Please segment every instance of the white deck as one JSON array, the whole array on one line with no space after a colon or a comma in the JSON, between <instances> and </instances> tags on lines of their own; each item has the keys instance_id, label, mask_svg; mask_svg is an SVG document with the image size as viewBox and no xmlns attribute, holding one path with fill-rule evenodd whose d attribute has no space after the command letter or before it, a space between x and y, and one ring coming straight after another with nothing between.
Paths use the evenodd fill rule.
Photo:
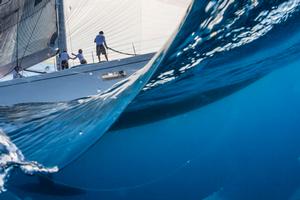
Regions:
<instances>
[{"instance_id":1,"label":"white deck","mask_svg":"<svg viewBox=\"0 0 300 200\"><path fill-rule=\"evenodd\" d=\"M37 76L18 79L2 82L0 82L0 106L9 106L14 104L27 103L58 102L67 101L90 96L106 90L116 83L129 76L146 65L150 61L154 54L147 54L133 57L120 60L96 64L83 65L76 68ZM122 70L125 71L127 75L126 77L109 80L105 80L102 78L103 74L110 72L117 72Z\"/></svg>"}]
</instances>

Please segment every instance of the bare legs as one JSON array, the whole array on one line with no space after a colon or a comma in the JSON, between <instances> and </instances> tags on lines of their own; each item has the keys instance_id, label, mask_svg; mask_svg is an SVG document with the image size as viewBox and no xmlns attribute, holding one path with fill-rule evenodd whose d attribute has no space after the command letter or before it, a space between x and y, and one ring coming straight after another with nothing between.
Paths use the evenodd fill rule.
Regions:
<instances>
[{"instance_id":1,"label":"bare legs","mask_svg":"<svg viewBox=\"0 0 300 200\"><path fill-rule=\"evenodd\" d=\"M108 60L109 62L108 58L108 55L107 54L103 54L105 57L107 62ZM99 54L98 58L100 64L101 61L101 56Z\"/></svg>"},{"instance_id":2,"label":"bare legs","mask_svg":"<svg viewBox=\"0 0 300 200\"><path fill-rule=\"evenodd\" d=\"M107 46L105 49L105 46L101 45L97 45L96 48L97 56L100 64L101 60L101 55L104 55L106 59L106 61L108 61L107 48L106 50Z\"/></svg>"},{"instance_id":3,"label":"bare legs","mask_svg":"<svg viewBox=\"0 0 300 200\"><path fill-rule=\"evenodd\" d=\"M107 61L108 61L108 55L106 54L104 54Z\"/></svg>"}]
</instances>

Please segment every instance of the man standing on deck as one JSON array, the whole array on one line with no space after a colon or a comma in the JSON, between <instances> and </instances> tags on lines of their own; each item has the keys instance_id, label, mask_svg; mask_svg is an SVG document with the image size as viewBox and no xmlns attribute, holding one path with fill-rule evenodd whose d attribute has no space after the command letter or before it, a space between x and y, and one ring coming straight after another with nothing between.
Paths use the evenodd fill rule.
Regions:
<instances>
[{"instance_id":1,"label":"man standing on deck","mask_svg":"<svg viewBox=\"0 0 300 200\"><path fill-rule=\"evenodd\" d=\"M61 65L61 70L69 69L69 59L74 59L70 57L66 50L63 51L63 52L59 54Z\"/></svg>"},{"instance_id":2,"label":"man standing on deck","mask_svg":"<svg viewBox=\"0 0 300 200\"><path fill-rule=\"evenodd\" d=\"M104 55L107 61L108 61L108 58L106 50L108 48L107 45L105 38L104 33L105 32L101 31L100 30L99 35L97 35L94 41L96 44L96 50L99 61L100 63L101 61L101 57L100 57L102 53Z\"/></svg>"}]
</instances>

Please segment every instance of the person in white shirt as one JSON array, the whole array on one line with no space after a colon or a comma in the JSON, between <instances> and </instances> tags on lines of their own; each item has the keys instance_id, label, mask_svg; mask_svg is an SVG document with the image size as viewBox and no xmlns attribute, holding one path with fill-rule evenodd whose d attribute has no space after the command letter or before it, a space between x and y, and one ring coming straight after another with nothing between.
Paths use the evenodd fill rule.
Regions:
<instances>
[{"instance_id":1,"label":"person in white shirt","mask_svg":"<svg viewBox=\"0 0 300 200\"><path fill-rule=\"evenodd\" d=\"M17 66L18 67L15 67L12 74L13 74L13 79L22 78L24 77L20 74L21 68Z\"/></svg>"},{"instance_id":2,"label":"person in white shirt","mask_svg":"<svg viewBox=\"0 0 300 200\"><path fill-rule=\"evenodd\" d=\"M59 55L61 64L61 70L69 69L69 59L74 59L70 57L66 50L65 50Z\"/></svg>"},{"instance_id":3,"label":"person in white shirt","mask_svg":"<svg viewBox=\"0 0 300 200\"><path fill-rule=\"evenodd\" d=\"M74 59L78 58L81 64L87 64L87 62L83 55L83 51L84 50L80 49L78 50L78 54L74 54L74 53L71 54L75 56Z\"/></svg>"},{"instance_id":4,"label":"person in white shirt","mask_svg":"<svg viewBox=\"0 0 300 200\"><path fill-rule=\"evenodd\" d=\"M101 57L100 57L102 53L104 55L107 61L108 61L108 56L106 50L108 48L104 34L104 33L105 32L101 31L100 30L99 35L97 35L94 41L96 44L96 50L99 61L100 63L101 61Z\"/></svg>"}]
</instances>

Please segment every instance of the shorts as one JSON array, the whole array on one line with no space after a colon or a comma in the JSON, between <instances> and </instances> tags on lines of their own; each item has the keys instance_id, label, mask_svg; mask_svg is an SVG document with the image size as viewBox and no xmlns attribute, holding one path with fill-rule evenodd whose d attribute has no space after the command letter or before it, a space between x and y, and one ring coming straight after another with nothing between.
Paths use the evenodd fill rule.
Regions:
<instances>
[{"instance_id":1,"label":"shorts","mask_svg":"<svg viewBox=\"0 0 300 200\"><path fill-rule=\"evenodd\" d=\"M107 53L106 54L106 50L104 46L105 45L97 45L96 48L97 56L100 56L101 54L106 55Z\"/></svg>"},{"instance_id":2,"label":"shorts","mask_svg":"<svg viewBox=\"0 0 300 200\"><path fill-rule=\"evenodd\" d=\"M69 69L69 65L68 61L64 60L61 62L61 66L62 70L67 69Z\"/></svg>"},{"instance_id":3,"label":"shorts","mask_svg":"<svg viewBox=\"0 0 300 200\"><path fill-rule=\"evenodd\" d=\"M83 59L79 62L83 65L84 64L87 64L87 61L84 59Z\"/></svg>"}]
</instances>

